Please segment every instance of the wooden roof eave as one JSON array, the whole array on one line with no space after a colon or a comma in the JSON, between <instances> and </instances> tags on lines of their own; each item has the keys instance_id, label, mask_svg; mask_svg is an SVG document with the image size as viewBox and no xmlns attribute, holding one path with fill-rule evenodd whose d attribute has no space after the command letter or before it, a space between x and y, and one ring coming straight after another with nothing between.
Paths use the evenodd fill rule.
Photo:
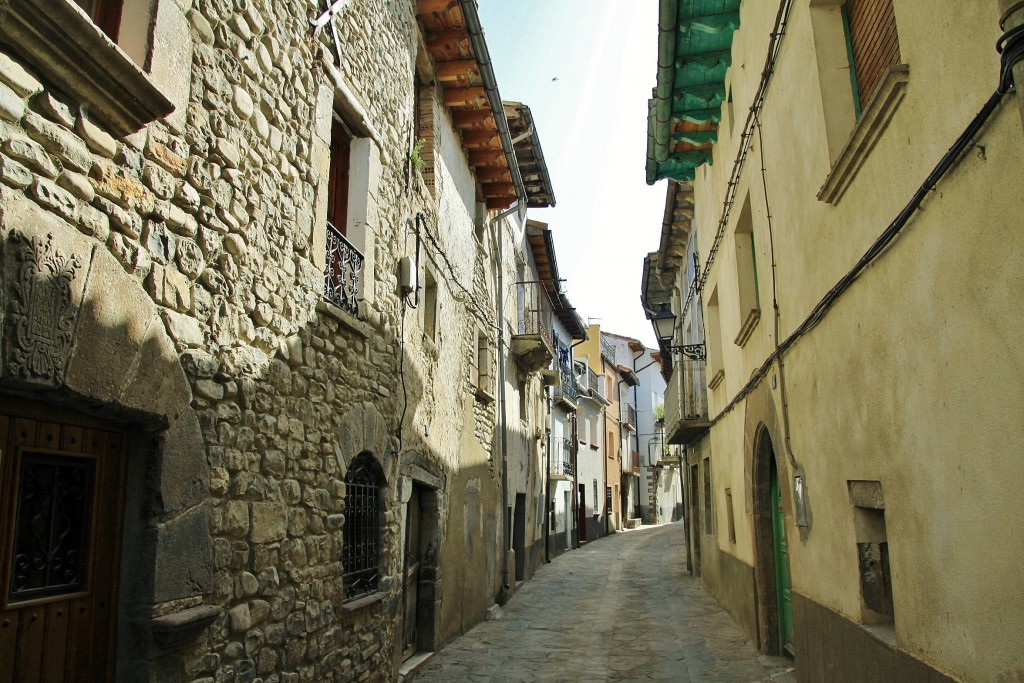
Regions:
<instances>
[{"instance_id":1,"label":"wooden roof eave","mask_svg":"<svg viewBox=\"0 0 1024 683\"><path fill-rule=\"evenodd\" d=\"M463 150L479 182L478 190L489 209L505 209L526 193L518 170L508 129L476 10L473 0L417 0L416 12L424 37L424 43L433 60L435 77L442 90L443 103L450 109L454 126L461 136Z\"/></svg>"}]
</instances>

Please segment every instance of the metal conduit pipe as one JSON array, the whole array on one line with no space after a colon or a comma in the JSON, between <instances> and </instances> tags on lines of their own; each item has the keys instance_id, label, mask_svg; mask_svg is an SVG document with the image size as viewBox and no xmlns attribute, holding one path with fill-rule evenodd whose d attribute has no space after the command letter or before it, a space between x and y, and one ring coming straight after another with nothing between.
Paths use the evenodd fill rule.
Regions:
<instances>
[{"instance_id":1,"label":"metal conduit pipe","mask_svg":"<svg viewBox=\"0 0 1024 683\"><path fill-rule=\"evenodd\" d=\"M504 334L505 328L504 311L503 240L497 229L499 222L521 208L518 202L507 209L499 213L489 220L489 226L492 237L496 242L498 258L495 296L497 319L497 360L499 379L498 385L499 395L498 432L499 430L502 465L502 577L502 589L507 592L510 588L508 567L509 551L508 478L507 398L505 382L505 361Z\"/></svg>"}]
</instances>

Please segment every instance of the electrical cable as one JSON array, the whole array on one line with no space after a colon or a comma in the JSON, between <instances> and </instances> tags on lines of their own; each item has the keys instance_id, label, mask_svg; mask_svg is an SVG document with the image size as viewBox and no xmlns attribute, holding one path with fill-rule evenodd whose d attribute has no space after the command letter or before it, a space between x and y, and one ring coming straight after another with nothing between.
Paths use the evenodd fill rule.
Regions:
<instances>
[{"instance_id":1,"label":"electrical cable","mask_svg":"<svg viewBox=\"0 0 1024 683\"><path fill-rule=\"evenodd\" d=\"M460 282L455 269L447 254L430 231L425 217L419 212L416 217L417 222L422 221L423 233L432 246L437 255L442 259L449 272L450 280L461 290L471 306L479 321L490 327L497 329L497 325L493 321L492 317L480 303L476 297Z\"/></svg>"},{"instance_id":2,"label":"electrical cable","mask_svg":"<svg viewBox=\"0 0 1024 683\"><path fill-rule=\"evenodd\" d=\"M399 373L403 394L403 407L397 430L398 444L398 454L402 454L403 442L403 428L409 402L404 370L405 350L405 324L407 297L403 295L401 307L400 344L400 350Z\"/></svg>"},{"instance_id":3,"label":"electrical cable","mask_svg":"<svg viewBox=\"0 0 1024 683\"><path fill-rule=\"evenodd\" d=\"M973 145L977 136L1006 94L1013 88L1012 71L1014 66L1024 60L1024 25L1006 31L995 44L1000 56L999 82L995 91L939 161L905 206L856 263L822 298L800 325L788 336L752 375L746 384L712 421L713 426L748 395L767 374L772 364L801 338L817 326L865 269L883 254L918 210L926 197L951 168L961 159L965 151Z\"/></svg>"}]
</instances>

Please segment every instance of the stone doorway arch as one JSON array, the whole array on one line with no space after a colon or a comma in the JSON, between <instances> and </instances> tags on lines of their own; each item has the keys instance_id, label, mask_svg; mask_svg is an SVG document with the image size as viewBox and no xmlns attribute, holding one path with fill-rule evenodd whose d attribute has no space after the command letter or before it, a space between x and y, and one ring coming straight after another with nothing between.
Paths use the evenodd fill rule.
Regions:
<instances>
[{"instance_id":1,"label":"stone doorway arch","mask_svg":"<svg viewBox=\"0 0 1024 683\"><path fill-rule=\"evenodd\" d=\"M207 455L198 417L191 406L192 392L178 351L192 343L173 339L169 332L192 332L184 315L155 306L138 274L132 275L99 243L68 228L65 223L24 199L4 195L0 227L0 302L3 314L0 332L0 393L10 407L13 401L58 420L94 420L119 426L128 436L119 586L117 593L118 634L113 652L118 680L147 680L154 676L173 681L181 675L177 651L200 634L222 610L204 603L212 585L213 557L209 521L209 483Z\"/></svg>"}]
</instances>

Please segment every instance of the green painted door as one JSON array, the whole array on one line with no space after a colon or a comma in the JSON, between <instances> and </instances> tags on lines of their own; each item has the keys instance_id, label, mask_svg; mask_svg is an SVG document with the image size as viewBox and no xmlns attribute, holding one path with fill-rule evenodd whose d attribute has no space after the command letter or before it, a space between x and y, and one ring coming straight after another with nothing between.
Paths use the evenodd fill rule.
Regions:
<instances>
[{"instance_id":1,"label":"green painted door","mask_svg":"<svg viewBox=\"0 0 1024 683\"><path fill-rule=\"evenodd\" d=\"M778 475L777 471L773 462L771 473L772 520L775 555L775 567L780 645L781 649L793 655L793 623L790 590L790 579L788 555L788 550Z\"/></svg>"}]
</instances>

